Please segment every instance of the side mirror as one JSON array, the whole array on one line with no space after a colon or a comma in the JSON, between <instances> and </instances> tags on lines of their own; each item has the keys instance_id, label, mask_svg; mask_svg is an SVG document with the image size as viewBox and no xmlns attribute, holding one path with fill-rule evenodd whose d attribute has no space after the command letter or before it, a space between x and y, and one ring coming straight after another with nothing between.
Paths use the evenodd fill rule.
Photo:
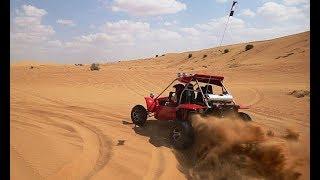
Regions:
<instances>
[{"instance_id":1,"label":"side mirror","mask_svg":"<svg viewBox=\"0 0 320 180\"><path fill-rule=\"evenodd\" d=\"M154 94L152 93L150 93L150 97L153 98L154 98Z\"/></svg>"}]
</instances>

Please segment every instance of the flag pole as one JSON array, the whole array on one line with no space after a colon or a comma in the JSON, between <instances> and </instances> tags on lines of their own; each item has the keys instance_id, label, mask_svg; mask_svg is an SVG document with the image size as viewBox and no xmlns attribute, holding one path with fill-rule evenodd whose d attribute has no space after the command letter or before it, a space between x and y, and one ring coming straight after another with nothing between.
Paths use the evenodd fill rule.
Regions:
<instances>
[{"instance_id":1,"label":"flag pole","mask_svg":"<svg viewBox=\"0 0 320 180\"><path fill-rule=\"evenodd\" d=\"M222 36L219 46L220 47L222 43L225 33L225 32L227 28L227 26L229 22L230 16L229 16L226 23Z\"/></svg>"},{"instance_id":2,"label":"flag pole","mask_svg":"<svg viewBox=\"0 0 320 180\"><path fill-rule=\"evenodd\" d=\"M222 36L219 46L220 47L223 41L226 30L231 16L233 16L235 8L235 3L236 5L237 1L233 1L232 6L230 10L230 13L227 20L224 30Z\"/></svg>"}]
</instances>

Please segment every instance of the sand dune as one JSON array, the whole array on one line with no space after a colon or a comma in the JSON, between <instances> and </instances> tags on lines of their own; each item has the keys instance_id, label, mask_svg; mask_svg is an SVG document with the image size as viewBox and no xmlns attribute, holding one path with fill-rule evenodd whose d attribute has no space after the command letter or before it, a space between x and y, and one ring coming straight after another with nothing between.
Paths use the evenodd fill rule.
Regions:
<instances>
[{"instance_id":1,"label":"sand dune","mask_svg":"<svg viewBox=\"0 0 320 180\"><path fill-rule=\"evenodd\" d=\"M310 127L309 116L310 100L308 96L298 98L288 94L295 90L309 90L309 53L310 33L306 32L267 41L251 42L255 47L247 52L243 50L248 43L181 53L169 53L161 57L102 64L100 71L89 71L89 65L80 66L70 65L40 65L30 70L31 63L22 63L11 66L10 125L11 179L18 179L170 179L185 179L189 177L187 172L178 167L188 168L179 158L168 142L168 124L150 119L145 128L134 127L130 119L130 112L132 107L137 104L144 104L144 99L150 92L159 93L175 77L177 72L206 73L225 76L225 84L235 98L236 102L252 106L247 112L251 115L255 124L274 132L274 137L283 140L288 127L299 133L298 145L305 148L303 154L305 160L300 167L301 179L309 179L309 131ZM231 51L225 54L221 53L227 48ZM192 58L187 57L191 52Z\"/></svg>"}]
</instances>

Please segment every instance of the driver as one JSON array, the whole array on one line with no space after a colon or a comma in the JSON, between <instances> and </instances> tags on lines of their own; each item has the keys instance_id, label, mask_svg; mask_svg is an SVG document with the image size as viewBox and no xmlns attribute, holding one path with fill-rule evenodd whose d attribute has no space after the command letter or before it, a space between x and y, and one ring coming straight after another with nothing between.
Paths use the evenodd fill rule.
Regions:
<instances>
[{"instance_id":1,"label":"driver","mask_svg":"<svg viewBox=\"0 0 320 180\"><path fill-rule=\"evenodd\" d=\"M173 98L174 102L178 103L180 99L181 94L183 90L185 87L183 84L177 84L172 87L175 88L175 96Z\"/></svg>"}]
</instances>

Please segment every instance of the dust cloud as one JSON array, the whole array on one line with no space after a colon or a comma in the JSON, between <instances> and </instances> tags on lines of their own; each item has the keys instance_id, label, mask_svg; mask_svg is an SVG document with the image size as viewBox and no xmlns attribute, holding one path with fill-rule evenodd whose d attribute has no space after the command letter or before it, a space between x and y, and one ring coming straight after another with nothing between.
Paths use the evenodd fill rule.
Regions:
<instances>
[{"instance_id":1,"label":"dust cloud","mask_svg":"<svg viewBox=\"0 0 320 180\"><path fill-rule=\"evenodd\" d=\"M299 179L302 173L299 170L299 166L303 166L304 160L293 155L299 151L299 145L293 145L294 142L287 142L286 140L268 136L266 131L261 127L251 122L245 122L240 120L227 118L221 119L213 117L203 117L196 115L191 119L195 134L195 143L191 149L180 152L175 151L175 155L180 163L179 169L186 174L188 179L271 179L290 180Z\"/></svg>"}]
</instances>

